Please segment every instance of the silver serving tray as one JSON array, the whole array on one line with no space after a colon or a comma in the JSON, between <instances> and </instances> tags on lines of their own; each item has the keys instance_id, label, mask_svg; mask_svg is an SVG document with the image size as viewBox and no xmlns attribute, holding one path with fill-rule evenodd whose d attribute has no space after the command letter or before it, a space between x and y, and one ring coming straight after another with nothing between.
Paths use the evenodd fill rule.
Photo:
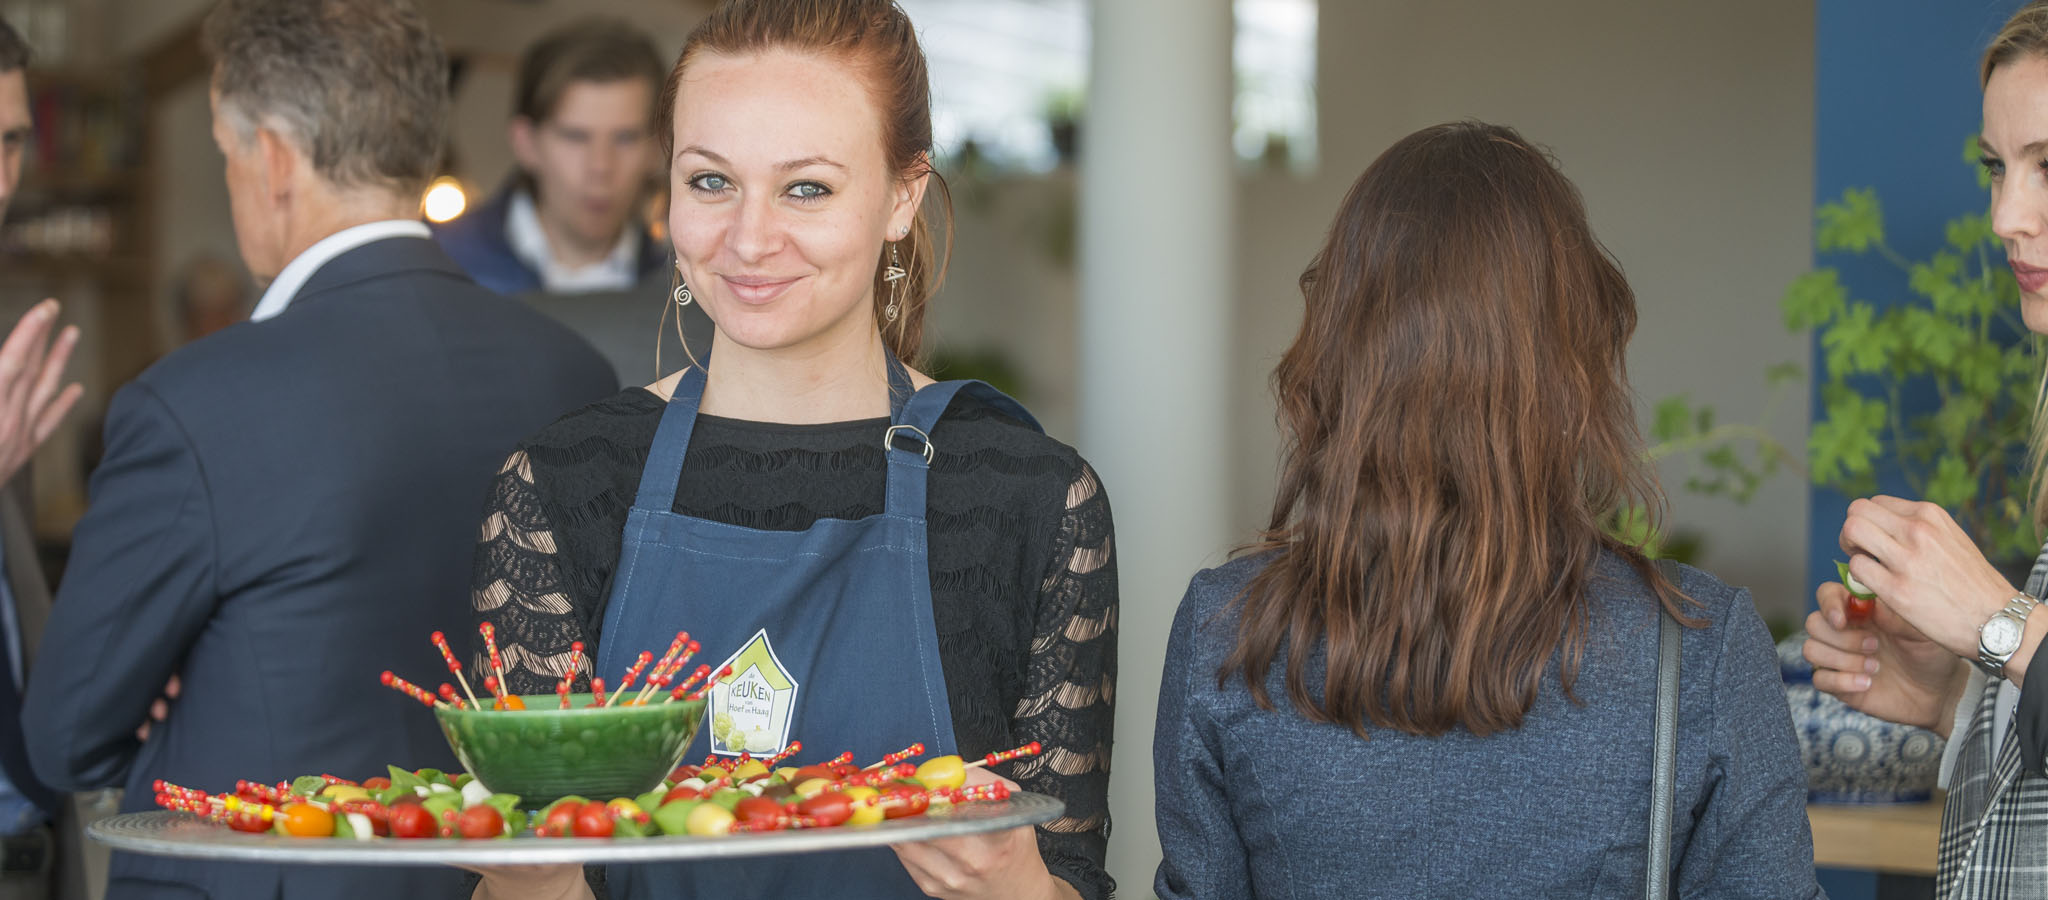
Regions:
<instances>
[{"instance_id":1,"label":"silver serving tray","mask_svg":"<svg viewBox=\"0 0 2048 900\"><path fill-rule=\"evenodd\" d=\"M90 824L86 833L117 850L154 855L216 860L333 865L501 865L662 862L805 853L875 847L1004 830L1051 821L1065 810L1061 800L1028 792L1014 792L1008 800L972 802L922 816L887 821L873 825L738 834L719 837L669 836L618 839L518 837L494 840L373 838L369 840L319 839L241 833L182 812L154 811L118 815Z\"/></svg>"}]
</instances>

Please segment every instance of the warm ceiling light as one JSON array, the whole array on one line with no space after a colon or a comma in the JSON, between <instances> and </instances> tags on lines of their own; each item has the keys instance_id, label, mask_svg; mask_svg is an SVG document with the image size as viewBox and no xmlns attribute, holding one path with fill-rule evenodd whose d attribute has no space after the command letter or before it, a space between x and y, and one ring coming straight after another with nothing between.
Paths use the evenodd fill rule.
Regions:
<instances>
[{"instance_id":1,"label":"warm ceiling light","mask_svg":"<svg viewBox=\"0 0 2048 900\"><path fill-rule=\"evenodd\" d=\"M458 180L451 176L444 176L435 180L422 197L422 210L428 221L439 224L455 219L465 211L467 204L466 195Z\"/></svg>"}]
</instances>

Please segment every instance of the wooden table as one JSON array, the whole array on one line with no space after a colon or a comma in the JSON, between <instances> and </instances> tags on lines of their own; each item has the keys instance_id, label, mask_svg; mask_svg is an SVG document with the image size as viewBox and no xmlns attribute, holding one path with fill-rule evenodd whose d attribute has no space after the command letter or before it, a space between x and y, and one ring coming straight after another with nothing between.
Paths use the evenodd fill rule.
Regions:
<instances>
[{"instance_id":1,"label":"wooden table","mask_svg":"<svg viewBox=\"0 0 2048 900\"><path fill-rule=\"evenodd\" d=\"M1928 876L1936 874L1940 824L1944 798L1938 791L1933 800L1924 803L1873 806L1810 804L1807 808L1813 834L1816 867Z\"/></svg>"}]
</instances>

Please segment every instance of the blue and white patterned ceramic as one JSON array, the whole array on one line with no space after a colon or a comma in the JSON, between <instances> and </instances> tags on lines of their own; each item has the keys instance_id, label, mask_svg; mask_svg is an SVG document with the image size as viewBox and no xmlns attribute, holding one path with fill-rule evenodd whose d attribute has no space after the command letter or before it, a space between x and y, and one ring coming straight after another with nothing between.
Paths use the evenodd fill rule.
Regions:
<instances>
[{"instance_id":1,"label":"blue and white patterned ceramic","mask_svg":"<svg viewBox=\"0 0 2048 900\"><path fill-rule=\"evenodd\" d=\"M1809 799L1814 802L1875 804L1927 801L1937 780L1944 743L1937 733L1881 720L1858 711L1812 686L1812 668L1800 652L1807 635L1801 631L1777 645L1781 673L1809 784Z\"/></svg>"}]
</instances>

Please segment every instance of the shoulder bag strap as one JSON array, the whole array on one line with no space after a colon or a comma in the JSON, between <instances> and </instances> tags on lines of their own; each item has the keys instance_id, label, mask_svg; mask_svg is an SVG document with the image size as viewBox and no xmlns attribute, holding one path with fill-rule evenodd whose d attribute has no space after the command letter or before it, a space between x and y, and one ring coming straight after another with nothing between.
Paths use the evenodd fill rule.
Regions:
<instances>
[{"instance_id":1,"label":"shoulder bag strap","mask_svg":"<svg viewBox=\"0 0 2048 900\"><path fill-rule=\"evenodd\" d=\"M1672 825L1675 800L1676 755L1676 735L1678 715L1678 692L1681 656L1681 626L1660 604L1657 609L1660 625L1655 745L1645 895L1648 900L1667 900L1670 896ZM1674 586L1679 583L1679 567L1671 560L1658 560L1659 569Z\"/></svg>"}]
</instances>

